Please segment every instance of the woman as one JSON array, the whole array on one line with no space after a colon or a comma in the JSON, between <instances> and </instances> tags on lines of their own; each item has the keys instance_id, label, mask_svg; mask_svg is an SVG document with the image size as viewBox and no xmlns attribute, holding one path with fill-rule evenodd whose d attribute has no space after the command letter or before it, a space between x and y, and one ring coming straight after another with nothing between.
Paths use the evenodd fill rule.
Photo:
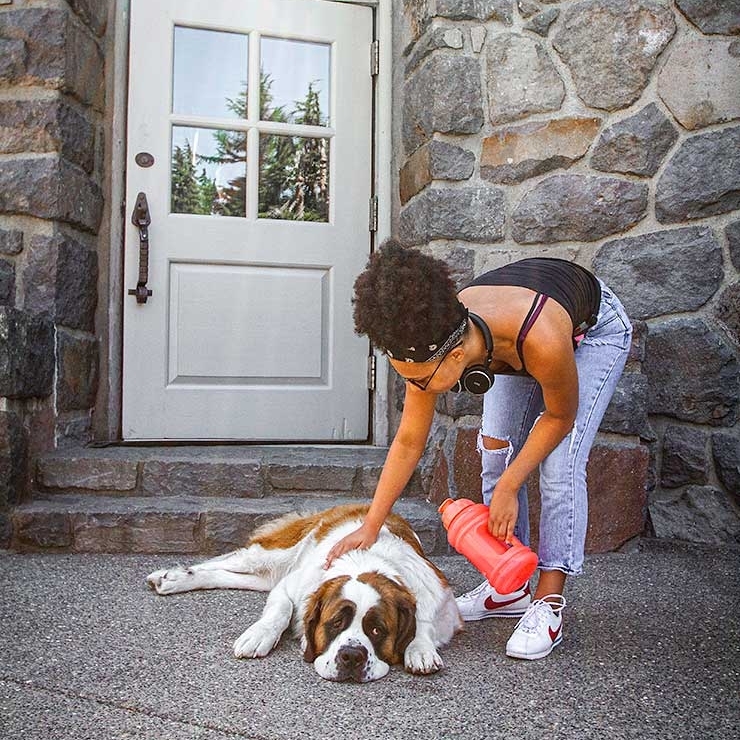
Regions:
<instances>
[{"instance_id":1,"label":"woman","mask_svg":"<svg viewBox=\"0 0 740 740\"><path fill-rule=\"evenodd\" d=\"M405 402L399 428L392 443L370 507L362 525L332 548L327 563L350 549L370 547L421 458L432 423L437 394L455 390L485 392L479 450L482 456L482 493L489 510L489 530L495 537L510 541L512 535L529 544L526 479L539 465L541 504L538 581L533 600L527 583L514 594L498 594L487 582L457 599L463 618L469 621L495 616L522 616L506 646L507 656L529 659L544 657L561 641L565 577L581 573L587 520L586 462L598 428L625 363L630 346L631 326L620 302L603 283L582 267L562 260L542 258L526 259L484 274L457 294L444 262L389 241L373 256L355 284L354 315L356 328L387 354L394 369L406 380Z\"/></svg>"}]
</instances>

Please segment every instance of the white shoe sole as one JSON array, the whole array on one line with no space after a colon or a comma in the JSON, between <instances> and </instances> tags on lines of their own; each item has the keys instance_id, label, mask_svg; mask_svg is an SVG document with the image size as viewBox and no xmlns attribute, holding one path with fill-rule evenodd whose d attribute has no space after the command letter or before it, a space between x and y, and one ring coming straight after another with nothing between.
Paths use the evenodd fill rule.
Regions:
<instances>
[{"instance_id":1,"label":"white shoe sole","mask_svg":"<svg viewBox=\"0 0 740 740\"><path fill-rule=\"evenodd\" d=\"M480 621L491 618L520 618L525 614L526 609L513 612L495 611L473 615L466 616L461 614L463 621L467 622Z\"/></svg>"},{"instance_id":2,"label":"white shoe sole","mask_svg":"<svg viewBox=\"0 0 740 740\"><path fill-rule=\"evenodd\" d=\"M556 646L558 646L562 641L562 633L547 649L538 653L522 654L507 650L506 651L506 656L518 659L531 660L539 659L548 656Z\"/></svg>"}]
</instances>

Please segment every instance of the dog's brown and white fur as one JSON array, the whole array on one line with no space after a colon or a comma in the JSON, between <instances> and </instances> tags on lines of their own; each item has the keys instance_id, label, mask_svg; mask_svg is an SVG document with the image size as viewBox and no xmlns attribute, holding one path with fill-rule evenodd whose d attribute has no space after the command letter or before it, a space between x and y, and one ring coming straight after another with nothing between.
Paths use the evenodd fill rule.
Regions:
<instances>
[{"instance_id":1,"label":"dog's brown and white fur","mask_svg":"<svg viewBox=\"0 0 740 740\"><path fill-rule=\"evenodd\" d=\"M463 625L453 595L444 575L424 555L418 539L406 521L395 515L389 516L375 544L365 550L353 550L336 559L328 569L323 568L331 546L360 526L368 507L348 504L309 516L288 515L257 530L246 547L191 567L156 571L146 578L152 588L163 595L199 589L225 588L270 591L262 616L237 639L233 650L238 658L255 658L269 654L291 622L295 633L301 640L304 657L324 679L342 681L368 682L386 676L390 665L402 662L410 673L427 674L438 671L444 665L436 648L444 646Z\"/></svg>"}]
</instances>

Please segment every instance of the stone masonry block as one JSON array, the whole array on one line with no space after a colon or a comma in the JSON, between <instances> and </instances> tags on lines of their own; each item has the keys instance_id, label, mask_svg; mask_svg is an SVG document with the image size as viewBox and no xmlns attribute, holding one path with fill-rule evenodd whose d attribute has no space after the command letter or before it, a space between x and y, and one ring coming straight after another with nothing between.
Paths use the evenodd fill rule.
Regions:
<instances>
[{"instance_id":1,"label":"stone masonry block","mask_svg":"<svg viewBox=\"0 0 740 740\"><path fill-rule=\"evenodd\" d=\"M700 318L676 318L652 325L647 338L644 370L649 380L649 412L699 424L730 427L736 422L740 400L740 370L735 352L727 340Z\"/></svg>"},{"instance_id":2,"label":"stone masonry block","mask_svg":"<svg viewBox=\"0 0 740 740\"><path fill-rule=\"evenodd\" d=\"M105 512L93 514L75 514L73 526L74 549L81 552L130 553L194 553L200 550L199 540L200 513L154 512L133 512L127 513Z\"/></svg>"},{"instance_id":3,"label":"stone masonry block","mask_svg":"<svg viewBox=\"0 0 740 740\"><path fill-rule=\"evenodd\" d=\"M436 0L436 15L455 20L497 21L508 25L512 24L513 14L512 3L508 0Z\"/></svg>"},{"instance_id":4,"label":"stone masonry block","mask_svg":"<svg viewBox=\"0 0 740 740\"><path fill-rule=\"evenodd\" d=\"M46 397L51 393L54 373L54 327L47 319L31 317L18 309L0 306L0 396L16 398Z\"/></svg>"},{"instance_id":5,"label":"stone masonry block","mask_svg":"<svg viewBox=\"0 0 740 740\"><path fill-rule=\"evenodd\" d=\"M265 522L261 521L254 513L207 511L204 515L203 536L205 551L210 554L219 555L245 546L256 527Z\"/></svg>"},{"instance_id":6,"label":"stone masonry block","mask_svg":"<svg viewBox=\"0 0 740 740\"><path fill-rule=\"evenodd\" d=\"M69 161L83 168L87 173L91 173L94 165L95 135L94 127L89 120L62 99L52 100L0 100L0 151L6 154L58 152Z\"/></svg>"},{"instance_id":7,"label":"stone masonry block","mask_svg":"<svg viewBox=\"0 0 740 740\"><path fill-rule=\"evenodd\" d=\"M40 486L46 489L96 491L133 492L137 485L137 463L131 460L97 459L76 455L71 452L62 456L41 458L37 464L37 480Z\"/></svg>"},{"instance_id":8,"label":"stone masonry block","mask_svg":"<svg viewBox=\"0 0 740 740\"><path fill-rule=\"evenodd\" d=\"M594 177L576 174L563 174L552 176L540 182L522 198L515 208L512 217L512 235L519 244L548 243L573 240L584 241L595 241L606 236L623 231L640 221L647 214L648 188L647 184L606 177Z\"/></svg>"},{"instance_id":9,"label":"stone masonry block","mask_svg":"<svg viewBox=\"0 0 740 740\"><path fill-rule=\"evenodd\" d=\"M687 488L675 496L654 501L650 505L650 517L657 537L704 543L716 546L729 545L737 546L740 542L740 518L725 494L712 486L702 486L694 485Z\"/></svg>"},{"instance_id":10,"label":"stone masonry block","mask_svg":"<svg viewBox=\"0 0 740 740\"><path fill-rule=\"evenodd\" d=\"M25 296L24 306L30 313L50 316L57 324L93 333L97 294L98 267L97 254L67 235L57 233L52 236L38 235L31 238L24 274Z\"/></svg>"},{"instance_id":11,"label":"stone masonry block","mask_svg":"<svg viewBox=\"0 0 740 740\"><path fill-rule=\"evenodd\" d=\"M91 34L65 9L39 7L14 9L3 13L0 31L0 55L0 85L44 86L71 93L83 103L102 111L104 106L104 56Z\"/></svg>"},{"instance_id":12,"label":"stone masonry block","mask_svg":"<svg viewBox=\"0 0 740 740\"><path fill-rule=\"evenodd\" d=\"M401 203L404 204L434 180L465 180L472 176L475 164L475 154L456 145L434 140L419 148L407 161L400 172L399 184Z\"/></svg>"},{"instance_id":13,"label":"stone masonry block","mask_svg":"<svg viewBox=\"0 0 740 740\"><path fill-rule=\"evenodd\" d=\"M21 39L11 39L0 37L0 86L6 80L13 80L22 78L25 69L24 64L26 53L26 45Z\"/></svg>"},{"instance_id":14,"label":"stone masonry block","mask_svg":"<svg viewBox=\"0 0 740 740\"><path fill-rule=\"evenodd\" d=\"M10 229L10 230L0 228L0 254L3 254L13 256L21 253L23 249L23 231Z\"/></svg>"},{"instance_id":15,"label":"stone masonry block","mask_svg":"<svg viewBox=\"0 0 740 740\"><path fill-rule=\"evenodd\" d=\"M462 33L459 29L449 28L448 25L431 27L414 46L409 55L405 68L406 76L410 75L419 64L435 50L454 48L459 49L463 47L463 38Z\"/></svg>"},{"instance_id":16,"label":"stone masonry block","mask_svg":"<svg viewBox=\"0 0 740 740\"><path fill-rule=\"evenodd\" d=\"M556 8L550 8L536 15L524 25L524 29L532 31L543 37L547 36L551 26L559 16L560 11Z\"/></svg>"},{"instance_id":17,"label":"stone masonry block","mask_svg":"<svg viewBox=\"0 0 740 740\"><path fill-rule=\"evenodd\" d=\"M145 461L142 466L142 490L144 494L154 496L209 496L259 498L264 495L264 485L259 464L254 462L241 463L233 461L226 463L215 461L200 461L183 459L175 461L157 460Z\"/></svg>"},{"instance_id":18,"label":"stone masonry block","mask_svg":"<svg viewBox=\"0 0 740 740\"><path fill-rule=\"evenodd\" d=\"M736 505L740 505L740 438L721 432L713 433L711 439L712 455L718 479L732 497Z\"/></svg>"},{"instance_id":19,"label":"stone masonry block","mask_svg":"<svg viewBox=\"0 0 740 740\"><path fill-rule=\"evenodd\" d=\"M67 449L84 447L92 440L92 422L90 410L84 410L73 417L66 414L62 417L55 418L54 423L54 433L58 449Z\"/></svg>"},{"instance_id":20,"label":"stone masonry block","mask_svg":"<svg viewBox=\"0 0 740 740\"><path fill-rule=\"evenodd\" d=\"M543 44L529 37L511 33L490 37L485 44L488 50L486 74L490 122L494 125L512 122L536 113L541 113L559 110L565 97L565 86Z\"/></svg>"},{"instance_id":21,"label":"stone masonry block","mask_svg":"<svg viewBox=\"0 0 740 740\"><path fill-rule=\"evenodd\" d=\"M57 333L57 409L61 411L84 410L94 406L98 383L99 343L96 338L75 335L60 329Z\"/></svg>"},{"instance_id":22,"label":"stone masonry block","mask_svg":"<svg viewBox=\"0 0 740 740\"><path fill-rule=\"evenodd\" d=\"M437 410L441 413L448 415L455 419L465 416L478 416L482 415L483 400L482 396L468 393L446 393L439 396L437 402Z\"/></svg>"},{"instance_id":23,"label":"stone masonry block","mask_svg":"<svg viewBox=\"0 0 740 740\"><path fill-rule=\"evenodd\" d=\"M268 483L276 490L306 490L329 491L341 491L348 492L352 490L356 471L355 466L339 467L341 466L305 465L283 465L274 463L269 465L267 476Z\"/></svg>"},{"instance_id":24,"label":"stone masonry block","mask_svg":"<svg viewBox=\"0 0 740 740\"><path fill-rule=\"evenodd\" d=\"M481 494L481 457L477 450L477 442L479 426L457 428L455 435L454 452L452 456L454 485L456 497L471 498L476 501Z\"/></svg>"},{"instance_id":25,"label":"stone masonry block","mask_svg":"<svg viewBox=\"0 0 740 740\"><path fill-rule=\"evenodd\" d=\"M101 189L83 170L56 155L40 158L22 157L7 159L0 162L0 213L22 214L66 222L90 232L97 233L102 216L103 206L103 197Z\"/></svg>"},{"instance_id":26,"label":"stone masonry block","mask_svg":"<svg viewBox=\"0 0 740 740\"><path fill-rule=\"evenodd\" d=\"M20 512L11 513L13 527L13 536L12 545L15 550L30 551L53 548L67 548L71 546L73 537L71 517L67 513L27 512Z\"/></svg>"},{"instance_id":27,"label":"stone masonry block","mask_svg":"<svg viewBox=\"0 0 740 740\"><path fill-rule=\"evenodd\" d=\"M676 0L676 5L686 16L693 23L705 34L715 34L736 35L740 34L740 4L735 0Z\"/></svg>"},{"instance_id":28,"label":"stone masonry block","mask_svg":"<svg viewBox=\"0 0 740 740\"><path fill-rule=\"evenodd\" d=\"M646 376L637 372L625 372L621 377L600 426L600 431L611 432L626 435L636 435L646 439L653 437L648 417L648 380Z\"/></svg>"},{"instance_id":29,"label":"stone masonry block","mask_svg":"<svg viewBox=\"0 0 740 740\"><path fill-rule=\"evenodd\" d=\"M721 292L715 305L714 315L720 322L736 345L740 345L740 281L735 281Z\"/></svg>"},{"instance_id":30,"label":"stone masonry block","mask_svg":"<svg viewBox=\"0 0 740 740\"><path fill-rule=\"evenodd\" d=\"M0 259L0 305L13 306L15 302L15 265L7 260Z\"/></svg>"},{"instance_id":31,"label":"stone masonry block","mask_svg":"<svg viewBox=\"0 0 740 740\"><path fill-rule=\"evenodd\" d=\"M609 127L602 134L593 152L591 164L594 169L611 172L621 172L644 176L653 176L658 169L667 153L678 138L678 132L668 118L655 103L651 103L636 114Z\"/></svg>"},{"instance_id":32,"label":"stone masonry block","mask_svg":"<svg viewBox=\"0 0 740 740\"><path fill-rule=\"evenodd\" d=\"M547 121L531 123L522 126L506 128L483 140L481 159L481 177L492 182L512 184L557 168L567 168L585 155L598 131L601 121L597 118L564 118Z\"/></svg>"},{"instance_id":33,"label":"stone masonry block","mask_svg":"<svg viewBox=\"0 0 740 740\"><path fill-rule=\"evenodd\" d=\"M709 468L709 460L707 452L709 435L702 430L674 425L668 425L664 432L660 474L660 485L665 488L674 488L689 484L704 484L708 482Z\"/></svg>"},{"instance_id":34,"label":"stone masonry block","mask_svg":"<svg viewBox=\"0 0 740 740\"><path fill-rule=\"evenodd\" d=\"M654 0L586 0L565 7L552 44L569 67L574 79L579 97L590 107L612 110L626 107L638 99L647 84L658 57L675 33L676 25L671 9Z\"/></svg>"},{"instance_id":35,"label":"stone masonry block","mask_svg":"<svg viewBox=\"0 0 740 740\"><path fill-rule=\"evenodd\" d=\"M489 243L501 241L504 237L504 214L505 210L503 193L499 189L470 187L460 189L428 188L413 199L400 214L399 235L404 242L410 245L422 244L434 239L457 239L465 241Z\"/></svg>"},{"instance_id":36,"label":"stone masonry block","mask_svg":"<svg viewBox=\"0 0 740 740\"><path fill-rule=\"evenodd\" d=\"M671 49L669 56L658 77L658 93L675 118L684 128L692 130L740 118L740 55L733 53L733 44L730 40L699 38L692 36L683 39Z\"/></svg>"},{"instance_id":37,"label":"stone masonry block","mask_svg":"<svg viewBox=\"0 0 740 740\"><path fill-rule=\"evenodd\" d=\"M726 226L725 233L728 243L731 261L736 270L740 271L740 221L734 221Z\"/></svg>"},{"instance_id":38,"label":"stone masonry block","mask_svg":"<svg viewBox=\"0 0 740 740\"><path fill-rule=\"evenodd\" d=\"M97 0L68 0L70 5L73 10L84 23L89 26L96 36L100 37L105 33L107 26L108 3Z\"/></svg>"},{"instance_id":39,"label":"stone masonry block","mask_svg":"<svg viewBox=\"0 0 740 740\"><path fill-rule=\"evenodd\" d=\"M657 219L662 223L673 223L698 218L703 218L732 211L740 207L740 125L689 137L683 142L667 163L657 184L655 210Z\"/></svg>"},{"instance_id":40,"label":"stone masonry block","mask_svg":"<svg viewBox=\"0 0 740 740\"><path fill-rule=\"evenodd\" d=\"M403 99L402 137L405 151L409 155L419 146L432 138L433 133L471 134L479 131L483 124L482 92L480 74L480 65L477 59L459 56L434 54L420 66L418 70L405 84Z\"/></svg>"},{"instance_id":41,"label":"stone masonry block","mask_svg":"<svg viewBox=\"0 0 740 740\"><path fill-rule=\"evenodd\" d=\"M8 506L19 503L25 488L27 474L28 436L19 415L12 412L0 411L0 511Z\"/></svg>"},{"instance_id":42,"label":"stone masonry block","mask_svg":"<svg viewBox=\"0 0 740 740\"><path fill-rule=\"evenodd\" d=\"M629 316L640 319L647 319L665 314L698 310L718 291L724 277L722 247L711 229L705 226L697 226L650 233L606 242L600 249L593 263L593 269L619 296Z\"/></svg>"}]
</instances>

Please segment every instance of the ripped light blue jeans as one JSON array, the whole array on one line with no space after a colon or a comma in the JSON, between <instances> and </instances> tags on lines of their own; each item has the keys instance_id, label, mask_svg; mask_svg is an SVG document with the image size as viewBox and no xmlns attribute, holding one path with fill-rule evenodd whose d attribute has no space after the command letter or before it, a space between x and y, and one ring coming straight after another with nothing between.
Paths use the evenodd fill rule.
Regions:
<instances>
[{"instance_id":1,"label":"ripped light blue jeans","mask_svg":"<svg viewBox=\"0 0 740 740\"><path fill-rule=\"evenodd\" d=\"M579 402L576 420L571 431L539 466L541 504L539 550L539 567L544 570L559 570L573 576L582 572L588 510L586 468L589 454L601 421L623 370L630 347L632 328L622 305L613 293L602 283L602 297L597 321L575 352L579 384ZM539 384L531 377L497 375L493 387L485 394L481 431L482 435L509 443L505 448L486 450L479 435L478 448L482 457L482 491L484 504L489 505L497 482L511 460L522 448L530 431L544 409L542 393ZM527 490L526 484L518 492L518 514L514 535L527 545L530 541Z\"/></svg>"}]
</instances>

